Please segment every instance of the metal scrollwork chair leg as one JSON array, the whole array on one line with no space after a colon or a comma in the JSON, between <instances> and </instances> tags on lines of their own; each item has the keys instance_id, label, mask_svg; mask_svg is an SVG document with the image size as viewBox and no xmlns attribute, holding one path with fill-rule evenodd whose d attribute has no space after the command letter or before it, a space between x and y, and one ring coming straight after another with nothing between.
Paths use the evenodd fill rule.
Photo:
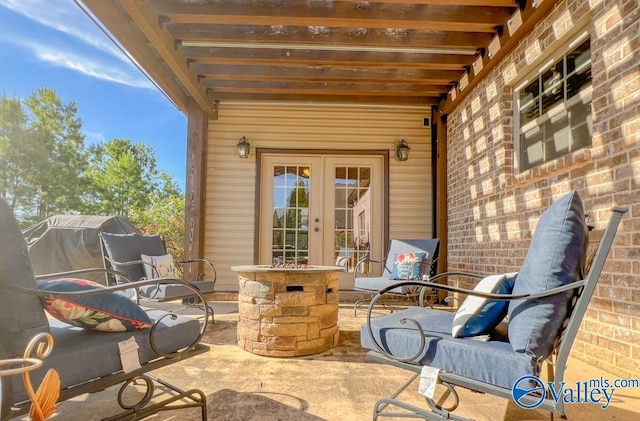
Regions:
<instances>
[{"instance_id":1,"label":"metal scrollwork chair leg","mask_svg":"<svg viewBox=\"0 0 640 421\"><path fill-rule=\"evenodd\" d=\"M120 407L125 410L121 413L107 418L103 418L102 421L110 421L139 420L159 412L164 411L199 407L201 410L201 420L207 421L207 410L206 397L203 392L197 389L193 389L185 391L163 380L148 374L143 374L130 379L123 383L118 392L117 400ZM124 394L130 386L138 386L142 384L145 388L143 395L137 402L128 405L124 400ZM156 384L162 385L174 393L172 396L154 403L152 401L156 388Z\"/></svg>"}]
</instances>

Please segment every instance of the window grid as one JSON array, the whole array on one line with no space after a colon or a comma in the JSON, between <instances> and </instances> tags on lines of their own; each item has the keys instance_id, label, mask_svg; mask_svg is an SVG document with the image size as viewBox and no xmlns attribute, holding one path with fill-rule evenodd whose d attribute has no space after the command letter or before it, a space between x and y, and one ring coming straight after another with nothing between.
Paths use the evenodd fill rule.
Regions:
<instances>
[{"instance_id":1,"label":"window grid","mask_svg":"<svg viewBox=\"0 0 640 421\"><path fill-rule=\"evenodd\" d=\"M516 126L517 138L519 142L519 170L523 171L583 148L591 146L592 127L591 122L591 67L590 42L588 38L576 47L564 54L548 69L540 73L534 80L515 92L518 106L518 122Z\"/></svg>"},{"instance_id":2,"label":"window grid","mask_svg":"<svg viewBox=\"0 0 640 421\"><path fill-rule=\"evenodd\" d=\"M308 226L309 204L310 170L308 166L274 166L274 190L272 260L273 264L289 263L294 264L308 264Z\"/></svg>"},{"instance_id":3,"label":"window grid","mask_svg":"<svg viewBox=\"0 0 640 421\"><path fill-rule=\"evenodd\" d=\"M370 214L370 210L366 209L358 212L358 221L354 221L354 208L370 189L371 168L367 167L347 167L336 167L334 183L335 191L335 206L334 253L336 261L345 259L349 262L348 269L353 270L354 264L366 255L369 246L367 241L356 241L355 230L358 230L358 239L369 239L369 232L363 232L363 224L360 219L366 213Z\"/></svg>"}]
</instances>

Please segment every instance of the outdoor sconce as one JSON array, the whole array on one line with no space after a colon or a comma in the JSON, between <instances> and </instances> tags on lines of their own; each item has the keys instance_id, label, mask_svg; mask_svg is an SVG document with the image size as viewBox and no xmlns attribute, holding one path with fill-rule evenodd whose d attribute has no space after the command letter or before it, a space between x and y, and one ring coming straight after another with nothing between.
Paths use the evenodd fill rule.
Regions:
<instances>
[{"instance_id":1,"label":"outdoor sconce","mask_svg":"<svg viewBox=\"0 0 640 421\"><path fill-rule=\"evenodd\" d=\"M400 161L407 161L408 159L410 149L411 149L405 140L403 139L397 144L396 149L396 159Z\"/></svg>"},{"instance_id":2,"label":"outdoor sconce","mask_svg":"<svg viewBox=\"0 0 640 421\"><path fill-rule=\"evenodd\" d=\"M239 157L244 159L248 157L249 156L250 148L250 144L244 136L240 139L240 140L236 146L238 154Z\"/></svg>"}]
</instances>

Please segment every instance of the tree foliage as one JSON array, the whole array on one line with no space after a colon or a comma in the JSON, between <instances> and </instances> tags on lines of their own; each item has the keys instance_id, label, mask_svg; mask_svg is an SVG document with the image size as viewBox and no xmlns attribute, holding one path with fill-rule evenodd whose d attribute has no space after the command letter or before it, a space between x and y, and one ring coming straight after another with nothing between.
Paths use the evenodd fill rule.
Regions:
<instances>
[{"instance_id":1,"label":"tree foliage","mask_svg":"<svg viewBox=\"0 0 640 421\"><path fill-rule=\"evenodd\" d=\"M163 198L156 196L152 197L148 205L144 208L138 208L133 210L131 219L137 226L142 227L145 234L160 233L163 237L168 252L175 258L180 259L183 253L185 205L183 197L180 195L173 194Z\"/></svg>"},{"instance_id":2,"label":"tree foliage","mask_svg":"<svg viewBox=\"0 0 640 421\"><path fill-rule=\"evenodd\" d=\"M21 198L33 196L33 191L27 191L29 186L30 166L23 164L28 162L32 153L29 142L27 142L27 116L23 109L21 100L17 97L9 98L4 92L0 100L0 196L7 200L14 210L21 202Z\"/></svg>"},{"instance_id":3,"label":"tree foliage","mask_svg":"<svg viewBox=\"0 0 640 421\"><path fill-rule=\"evenodd\" d=\"M88 201L94 212L110 214L127 217L133 208L141 208L145 206L149 197L156 189L156 180L158 176L156 166L156 159L151 148L141 143L132 143L127 139L114 139L109 142L96 144L90 147L90 164L87 175L91 188L88 193L92 196Z\"/></svg>"},{"instance_id":4,"label":"tree foliage","mask_svg":"<svg viewBox=\"0 0 640 421\"><path fill-rule=\"evenodd\" d=\"M81 193L84 187L83 175L87 162L84 140L75 102L64 104L52 89L40 88L23 101L17 98L8 98L4 92L0 101L0 158L3 170L2 185L2 196L7 199L14 209L19 211L27 222L33 222L63 211L76 212L82 210Z\"/></svg>"},{"instance_id":5,"label":"tree foliage","mask_svg":"<svg viewBox=\"0 0 640 421\"><path fill-rule=\"evenodd\" d=\"M9 203L24 227L56 214L86 214L123 216L150 234L155 233L163 235L169 250L178 257L181 253L184 221L184 196L170 174L157 168L157 159L152 147L142 143L133 143L128 139L118 138L86 147L76 102L63 103L52 88L40 88L25 99L10 97L3 93L0 99L0 196Z\"/></svg>"}]
</instances>

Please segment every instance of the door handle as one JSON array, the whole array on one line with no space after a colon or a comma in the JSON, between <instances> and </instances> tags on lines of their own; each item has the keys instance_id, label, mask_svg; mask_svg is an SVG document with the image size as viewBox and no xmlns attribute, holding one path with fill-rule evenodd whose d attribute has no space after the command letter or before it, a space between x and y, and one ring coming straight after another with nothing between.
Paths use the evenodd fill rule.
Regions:
<instances>
[{"instance_id":1,"label":"door handle","mask_svg":"<svg viewBox=\"0 0 640 421\"><path fill-rule=\"evenodd\" d=\"M314 230L315 232L319 232L319 227L315 227Z\"/></svg>"},{"instance_id":2,"label":"door handle","mask_svg":"<svg viewBox=\"0 0 640 421\"><path fill-rule=\"evenodd\" d=\"M319 218L315 218L314 222L319 223L320 219L319 221Z\"/></svg>"}]
</instances>

